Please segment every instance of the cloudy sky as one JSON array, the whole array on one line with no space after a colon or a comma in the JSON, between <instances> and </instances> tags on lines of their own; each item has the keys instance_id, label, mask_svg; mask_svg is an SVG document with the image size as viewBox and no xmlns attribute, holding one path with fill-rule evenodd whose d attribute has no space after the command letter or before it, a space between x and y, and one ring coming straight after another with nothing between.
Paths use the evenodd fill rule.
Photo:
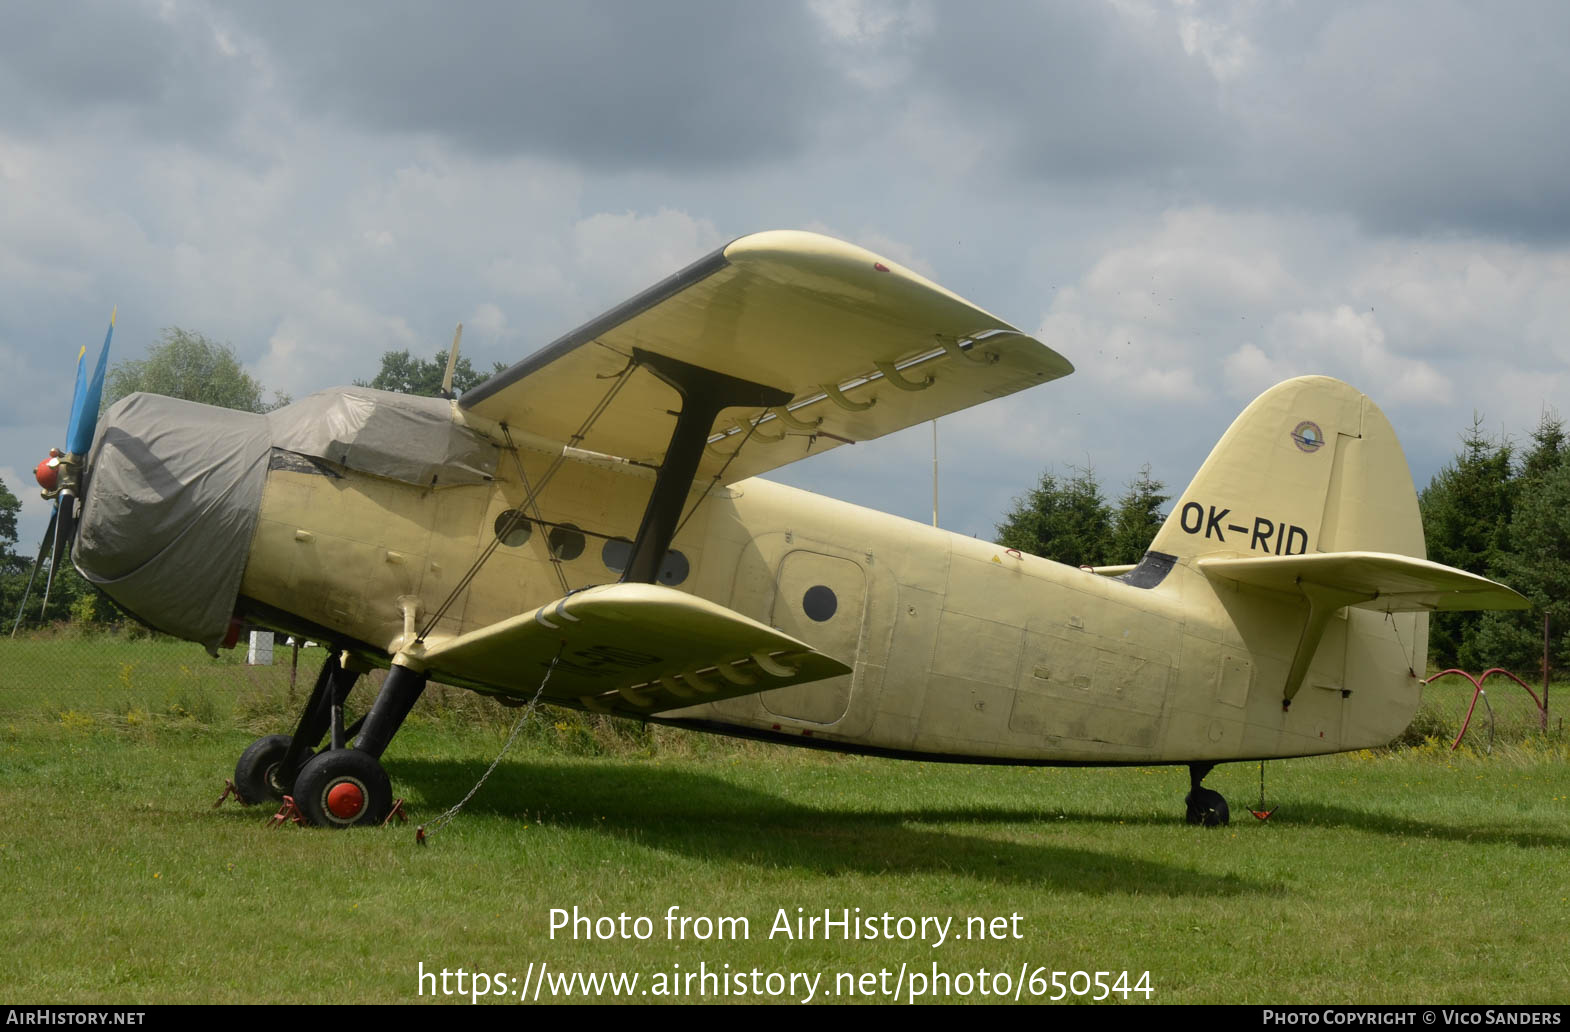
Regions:
<instances>
[{"instance_id":1,"label":"cloudy sky","mask_svg":"<svg viewBox=\"0 0 1570 1032\"><path fill-rule=\"evenodd\" d=\"M1523 438L1546 408L1570 413L1570 4L1537 3L1125 0L969 3L911 0L376 4L120 2L4 5L0 27L0 479L27 499L23 551L43 532L29 468L63 437L76 349L100 342L110 308L118 304L117 357L137 357L166 325L229 341L259 380L292 395L373 375L385 350L437 351L462 319L466 352L479 364L513 361L738 234L803 227L840 236L905 263L1047 342L1078 366L1075 376L941 421L943 525L983 536L1044 469L1092 464L1113 496L1142 464L1179 491L1240 407L1276 379L1313 371L1342 377L1371 395L1393 420L1420 484L1448 460L1475 411L1494 432ZM779 479L922 520L930 519L930 431L923 427L783 469Z\"/></svg>"}]
</instances>

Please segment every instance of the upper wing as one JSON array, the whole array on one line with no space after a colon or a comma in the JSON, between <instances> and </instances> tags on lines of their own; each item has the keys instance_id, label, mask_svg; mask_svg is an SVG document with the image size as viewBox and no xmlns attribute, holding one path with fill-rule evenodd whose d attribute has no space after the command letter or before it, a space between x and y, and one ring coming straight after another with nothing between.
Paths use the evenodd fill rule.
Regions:
<instances>
[{"instance_id":1,"label":"upper wing","mask_svg":"<svg viewBox=\"0 0 1570 1032\"><path fill-rule=\"evenodd\" d=\"M544 697L603 712L646 714L773 689L847 673L851 667L786 634L712 602L660 585L632 583L589 587L526 613L430 646L418 660L436 679L528 698L545 679Z\"/></svg>"},{"instance_id":2,"label":"upper wing","mask_svg":"<svg viewBox=\"0 0 1570 1032\"><path fill-rule=\"evenodd\" d=\"M463 409L558 442L657 465L663 456L681 400L675 391L645 369L632 369L610 403L577 440L586 419L628 369L636 348L791 394L791 403L771 410L731 408L719 413L698 476L725 471L727 480L740 480L834 446L869 439L1065 375L1073 366L1055 352L974 305L886 259L846 243L806 232L776 231L742 237L558 340L462 396Z\"/></svg>"}]
</instances>

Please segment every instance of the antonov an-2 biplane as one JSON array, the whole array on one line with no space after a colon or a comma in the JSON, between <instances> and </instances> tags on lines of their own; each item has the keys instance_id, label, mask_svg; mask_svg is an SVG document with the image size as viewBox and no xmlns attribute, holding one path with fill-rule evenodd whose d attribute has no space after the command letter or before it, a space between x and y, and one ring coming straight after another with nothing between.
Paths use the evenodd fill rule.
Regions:
<instances>
[{"instance_id":1,"label":"antonov an-2 biplane","mask_svg":"<svg viewBox=\"0 0 1570 1032\"><path fill-rule=\"evenodd\" d=\"M1069 374L1071 363L1032 337L893 262L846 243L803 232L769 232L739 238L451 401L348 388L324 391L262 417L139 393L97 414L105 355L90 381L80 375L67 451L39 468L46 494L57 499L53 552L70 542L79 571L149 626L216 648L244 621L332 646L293 735L264 736L240 757L234 781L248 803L291 794L312 824L341 826L382 822L394 801L380 758L430 679L520 703L529 700L764 740L891 757L1010 764L1189 766L1188 820L1212 825L1227 820L1226 801L1200 782L1216 762L1306 755L1383 745L1406 726L1419 703L1429 611L1524 607L1525 599L1497 583L1427 561L1412 478L1390 423L1370 399L1336 379L1309 375L1270 388L1237 418L1176 504L1141 562L1130 568L1082 570L759 479L757 475L843 444L861 442ZM346 726L345 705L358 678L376 666L390 671L366 713Z\"/></svg>"}]
</instances>

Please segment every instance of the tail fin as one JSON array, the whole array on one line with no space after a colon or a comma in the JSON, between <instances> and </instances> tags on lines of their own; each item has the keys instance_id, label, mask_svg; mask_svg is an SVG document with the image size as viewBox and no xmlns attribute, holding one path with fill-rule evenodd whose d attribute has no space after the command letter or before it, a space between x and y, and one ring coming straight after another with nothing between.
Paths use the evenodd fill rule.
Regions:
<instances>
[{"instance_id":1,"label":"tail fin","mask_svg":"<svg viewBox=\"0 0 1570 1032\"><path fill-rule=\"evenodd\" d=\"M1425 559L1426 551L1415 489L1403 451L1387 419L1371 400L1345 383L1323 376L1305 376L1280 383L1253 400L1223 435L1156 535L1150 550L1179 558L1213 555L1248 557L1355 551L1391 553Z\"/></svg>"}]
</instances>

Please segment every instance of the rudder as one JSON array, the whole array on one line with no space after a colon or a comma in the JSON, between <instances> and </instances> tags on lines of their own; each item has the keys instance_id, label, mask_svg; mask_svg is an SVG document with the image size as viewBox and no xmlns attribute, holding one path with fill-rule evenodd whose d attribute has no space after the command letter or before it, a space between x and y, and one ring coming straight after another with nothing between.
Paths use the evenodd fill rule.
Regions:
<instances>
[{"instance_id":1,"label":"rudder","mask_svg":"<svg viewBox=\"0 0 1570 1032\"><path fill-rule=\"evenodd\" d=\"M1237 556L1289 555L1358 550L1426 558L1421 520L1409 467L1391 425L1376 405L1353 387L1327 376L1305 376L1279 383L1256 398L1229 427L1171 511L1149 550L1181 558L1221 554Z\"/></svg>"}]
</instances>

